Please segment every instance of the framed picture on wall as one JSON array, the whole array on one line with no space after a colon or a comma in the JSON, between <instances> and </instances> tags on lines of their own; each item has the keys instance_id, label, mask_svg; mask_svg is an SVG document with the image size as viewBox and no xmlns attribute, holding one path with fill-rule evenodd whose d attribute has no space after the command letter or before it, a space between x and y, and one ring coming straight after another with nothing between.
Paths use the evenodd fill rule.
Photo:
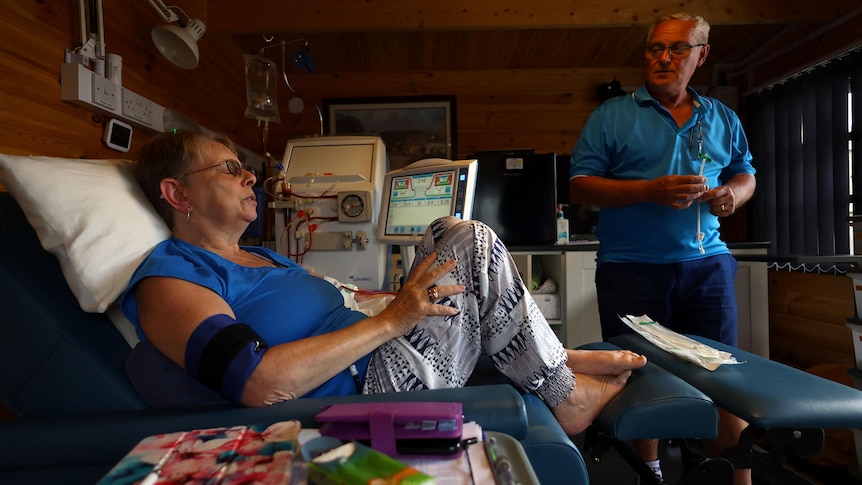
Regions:
<instances>
[{"instance_id":1,"label":"framed picture on wall","mask_svg":"<svg viewBox=\"0 0 862 485\"><path fill-rule=\"evenodd\" d=\"M386 146L391 169L401 168L415 161L428 158L439 158L454 159L456 153L455 142L455 96L423 96L419 97L351 98L324 99L325 125L331 135L373 135L380 136Z\"/></svg>"}]
</instances>

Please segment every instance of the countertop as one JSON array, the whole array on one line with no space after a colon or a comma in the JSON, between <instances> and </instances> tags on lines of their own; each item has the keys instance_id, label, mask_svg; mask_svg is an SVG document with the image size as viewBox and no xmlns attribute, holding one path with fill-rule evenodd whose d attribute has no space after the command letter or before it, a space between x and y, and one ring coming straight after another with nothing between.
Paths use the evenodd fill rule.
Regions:
<instances>
[{"instance_id":1,"label":"countertop","mask_svg":"<svg viewBox=\"0 0 862 485\"><path fill-rule=\"evenodd\" d=\"M510 252L575 252L579 251L584 252L593 251L597 251L599 246L598 241L592 240L576 240L567 245L558 245L552 244L542 245L508 246ZM770 242L745 242L741 243L728 243L728 248L732 250L753 249L766 249L770 246ZM763 258L767 256L763 255L750 255L753 257L758 257ZM748 258L749 254L744 256ZM737 258L742 258L742 255Z\"/></svg>"},{"instance_id":2,"label":"countertop","mask_svg":"<svg viewBox=\"0 0 862 485\"><path fill-rule=\"evenodd\" d=\"M825 256L801 255L778 255L758 254L761 250L754 254L738 254L750 250L769 249L770 242L755 241L749 242L727 243L728 247L732 252L736 252L733 256L739 261L775 263L796 265L801 264L853 265L862 267L862 255L853 255L849 254ZM598 250L599 244L596 240L576 240L567 245L557 245L553 244L541 245L509 246L510 251L535 253L542 252L594 252Z\"/></svg>"},{"instance_id":3,"label":"countertop","mask_svg":"<svg viewBox=\"0 0 862 485\"><path fill-rule=\"evenodd\" d=\"M862 261L862 255L852 255L848 254L840 255L821 256L807 255L766 255L752 254L750 255L737 255L736 259L742 261L760 261L770 263L789 263L794 265L803 264L826 264L830 265L851 264L859 265Z\"/></svg>"}]
</instances>

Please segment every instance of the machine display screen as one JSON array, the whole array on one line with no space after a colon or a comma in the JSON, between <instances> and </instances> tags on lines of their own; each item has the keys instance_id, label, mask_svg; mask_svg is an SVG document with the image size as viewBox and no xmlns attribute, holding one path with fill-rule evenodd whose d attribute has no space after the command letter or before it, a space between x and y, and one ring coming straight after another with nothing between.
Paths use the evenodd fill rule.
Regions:
<instances>
[{"instance_id":1,"label":"machine display screen","mask_svg":"<svg viewBox=\"0 0 862 485\"><path fill-rule=\"evenodd\" d=\"M475 183L475 161L469 161L473 164L461 164L452 161L450 165L410 168L389 172L384 181L384 197L382 201L384 213L379 220L382 226L378 239L394 244L408 245L417 244L430 223L440 217L451 215L460 219L470 219L472 211L472 202Z\"/></svg>"}]
</instances>

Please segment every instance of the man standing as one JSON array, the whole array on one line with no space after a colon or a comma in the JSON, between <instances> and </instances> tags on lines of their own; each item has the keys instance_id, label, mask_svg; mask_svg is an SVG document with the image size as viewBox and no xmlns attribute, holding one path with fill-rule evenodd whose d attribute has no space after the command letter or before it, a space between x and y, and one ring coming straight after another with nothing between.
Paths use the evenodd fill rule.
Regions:
<instances>
[{"instance_id":1,"label":"man standing","mask_svg":"<svg viewBox=\"0 0 862 485\"><path fill-rule=\"evenodd\" d=\"M738 266L719 234L719 217L729 216L752 197L756 181L746 138L736 113L716 100L700 95L687 85L696 69L703 64L709 52L709 25L702 17L681 13L660 15L647 34L645 84L634 93L606 101L591 115L573 151L570 169L571 200L600 206L596 283L602 331L605 339L631 331L618 319L621 314L646 315L677 332L704 336L733 346L737 344L737 308L733 283ZM745 423L723 411L718 439L708 447L713 454L736 443ZM660 477L656 441L636 444L642 458L651 463ZM737 484L751 483L750 470L736 470L733 475Z\"/></svg>"}]
</instances>

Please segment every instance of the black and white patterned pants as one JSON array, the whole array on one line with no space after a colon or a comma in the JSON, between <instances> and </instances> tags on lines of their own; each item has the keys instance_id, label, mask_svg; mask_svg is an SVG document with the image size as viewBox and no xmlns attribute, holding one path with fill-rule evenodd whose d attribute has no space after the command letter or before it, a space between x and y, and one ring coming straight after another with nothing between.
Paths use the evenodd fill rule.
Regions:
<instances>
[{"instance_id":1,"label":"black and white patterned pants","mask_svg":"<svg viewBox=\"0 0 862 485\"><path fill-rule=\"evenodd\" d=\"M490 228L478 221L466 221L446 216L431 224L416 251L414 267L432 252L437 252L437 263L455 259L457 267L438 281L439 286L461 284L467 288L464 293L441 299L439 303L460 308L458 315L427 317L403 337L391 340L374 352L366 374L363 393L377 393L425 389L462 387L470 376L481 354L489 355L497 368L523 390L537 393L551 408L560 403L574 390L575 377L566 365L567 357L565 350L536 305L523 282L507 249Z\"/></svg>"}]
</instances>

